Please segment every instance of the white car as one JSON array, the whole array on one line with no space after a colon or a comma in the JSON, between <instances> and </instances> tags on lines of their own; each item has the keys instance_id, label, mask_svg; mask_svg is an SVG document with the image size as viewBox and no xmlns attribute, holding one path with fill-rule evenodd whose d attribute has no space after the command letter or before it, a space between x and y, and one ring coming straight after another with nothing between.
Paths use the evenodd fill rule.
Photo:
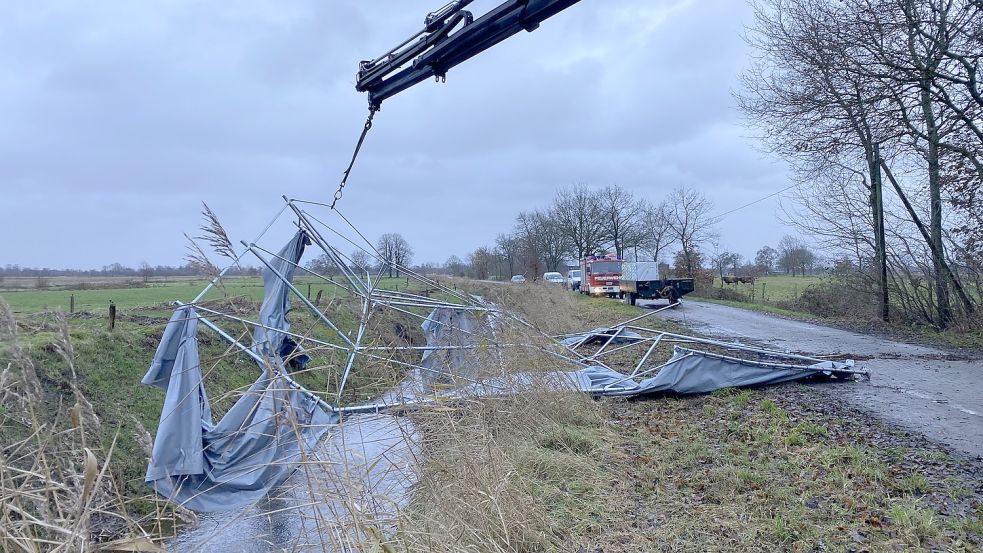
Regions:
<instances>
[{"instance_id":1,"label":"white car","mask_svg":"<svg viewBox=\"0 0 983 553\"><path fill-rule=\"evenodd\" d=\"M511 277L511 282L516 283L522 283L526 282L526 278L522 275L515 275Z\"/></svg>"},{"instance_id":2,"label":"white car","mask_svg":"<svg viewBox=\"0 0 983 553\"><path fill-rule=\"evenodd\" d=\"M547 272L543 274L543 279L545 282L557 284L563 284L564 280L562 276L559 272Z\"/></svg>"},{"instance_id":3,"label":"white car","mask_svg":"<svg viewBox=\"0 0 983 553\"><path fill-rule=\"evenodd\" d=\"M573 291L579 290L581 282L581 270L570 270L567 275L567 283Z\"/></svg>"}]
</instances>

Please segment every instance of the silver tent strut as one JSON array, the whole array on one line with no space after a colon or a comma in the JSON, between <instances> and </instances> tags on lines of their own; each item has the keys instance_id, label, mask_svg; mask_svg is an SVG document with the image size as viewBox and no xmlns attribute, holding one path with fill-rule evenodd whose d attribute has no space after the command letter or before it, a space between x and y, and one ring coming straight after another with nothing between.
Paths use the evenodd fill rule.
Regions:
<instances>
[{"instance_id":1,"label":"silver tent strut","mask_svg":"<svg viewBox=\"0 0 983 553\"><path fill-rule=\"evenodd\" d=\"M257 362L261 367L267 365L268 361L254 351L237 340L218 326L205 317L197 316L198 320L221 337ZM314 400L320 406L328 411L333 412L337 410L335 407L329 404L312 392L308 390L295 381L285 370L280 370L277 375L282 378L294 388L302 392L307 396ZM186 306L188 305L178 301L176 304L180 306Z\"/></svg>"}]
</instances>

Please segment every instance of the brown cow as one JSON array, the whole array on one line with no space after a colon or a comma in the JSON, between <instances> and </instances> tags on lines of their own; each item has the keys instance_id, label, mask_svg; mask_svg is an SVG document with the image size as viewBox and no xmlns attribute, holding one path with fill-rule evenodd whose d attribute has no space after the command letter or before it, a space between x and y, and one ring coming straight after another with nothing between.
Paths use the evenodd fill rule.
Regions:
<instances>
[{"instance_id":1,"label":"brown cow","mask_svg":"<svg viewBox=\"0 0 983 553\"><path fill-rule=\"evenodd\" d=\"M723 276L722 281L726 284L735 284L742 283L754 285L755 278L751 276L746 277L730 276Z\"/></svg>"}]
</instances>

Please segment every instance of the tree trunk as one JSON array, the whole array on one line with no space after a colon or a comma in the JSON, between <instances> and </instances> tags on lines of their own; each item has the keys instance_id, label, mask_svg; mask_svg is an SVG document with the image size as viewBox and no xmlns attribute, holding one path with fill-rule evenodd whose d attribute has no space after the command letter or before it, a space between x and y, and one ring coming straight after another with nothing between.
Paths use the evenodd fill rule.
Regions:
<instances>
[{"instance_id":1,"label":"tree trunk","mask_svg":"<svg viewBox=\"0 0 983 553\"><path fill-rule=\"evenodd\" d=\"M930 234L897 181L894 177L892 172L883 159L880 162L883 169L899 198L915 224L924 239L934 254L936 245L931 239ZM957 277L945 259L943 253L940 257L946 275L963 305L964 310L968 314L972 314L975 310L974 305Z\"/></svg>"},{"instance_id":2,"label":"tree trunk","mask_svg":"<svg viewBox=\"0 0 983 553\"><path fill-rule=\"evenodd\" d=\"M930 83L923 80L921 94L921 105L928 138L927 158L930 199L930 239L932 243L932 250L933 270L935 278L936 310L937 325L940 329L944 329L952 319L948 282L944 270L945 263L944 256L944 244L942 234L942 210L939 147L940 138L929 89Z\"/></svg>"},{"instance_id":3,"label":"tree trunk","mask_svg":"<svg viewBox=\"0 0 983 553\"><path fill-rule=\"evenodd\" d=\"M875 257L878 273L877 278L879 286L879 293L878 302L880 318L885 322L889 321L889 298L884 215L882 177L881 178L879 145L875 142L868 151L867 156L871 187L870 204L873 216L875 240Z\"/></svg>"}]
</instances>

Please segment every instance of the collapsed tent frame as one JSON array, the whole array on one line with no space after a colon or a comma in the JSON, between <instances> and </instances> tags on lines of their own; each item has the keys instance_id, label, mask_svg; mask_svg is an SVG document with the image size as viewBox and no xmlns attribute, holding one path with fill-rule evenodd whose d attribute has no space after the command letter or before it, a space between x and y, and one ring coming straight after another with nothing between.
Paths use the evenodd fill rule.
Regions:
<instances>
[{"instance_id":1,"label":"collapsed tent frame","mask_svg":"<svg viewBox=\"0 0 983 553\"><path fill-rule=\"evenodd\" d=\"M485 397L516 392L515 376L523 383L523 374L507 374L501 355L511 349L529 349L559 359L570 371L554 373L566 388L595 395L633 395L674 389L664 383L654 383L663 371L676 371L695 357L747 367L760 372L748 382L778 382L814 375L854 378L869 377L867 369L855 367L852 361L835 363L804 355L643 327L641 321L675 305L654 309L611 326L580 333L551 336L511 312L475 296L458 291L385 258L340 211L332 210L357 237L353 237L330 225L307 209L327 205L283 197L285 204L252 242L242 241L243 249L188 304L176 300L175 305L258 365L266 378L274 388L264 387L265 393L297 393L336 421L353 414L426 406L471 394ZM383 362L394 367L468 383L469 387L405 395L400 391L367 403L343 404L343 396L360 359ZM206 297L248 254L263 264L265 295L257 320L218 309ZM462 339L449 343L428 340L427 345L367 345L364 338L375 313L381 309L402 314L419 321L424 328L437 328ZM303 387L292 375L287 365L310 345L345 355L337 369L340 375L333 402ZM291 281L297 269L341 290L359 303L355 327L347 332ZM426 360L437 351L447 355L485 350L494 352L503 371L498 376L467 376L459 367L442 370ZM296 257L287 256L287 246L279 253L258 244L288 210L295 218L295 236L287 245L299 244ZM316 338L308 332L291 331L285 315L292 295L336 341ZM338 270L338 275L323 274L300 263L306 245L316 246ZM426 293L385 289L379 286L388 267L426 288ZM374 275L365 267L358 267L325 237L325 232L365 254L379 266ZM505 325L516 325L532 332L542 343L502 341L498 331ZM253 345L247 345L219 324L224 321L241 324L253 334ZM264 322L263 311L273 305L270 287L277 289L276 301L281 302L278 323ZM481 319L484 331L478 332L447 321L450 313L458 313L464 322ZM609 360L617 353L633 355L629 369L620 373ZM649 363L659 345L673 345L673 357L663 362ZM384 352L421 352L423 358L417 363L384 356ZM297 347L284 355L279 349L286 337ZM707 346L727 352L699 351L679 344ZM710 378L711 382L684 389L706 391L699 387L730 381ZM776 377L761 377L761 371L775 371ZM281 379L289 391L275 387ZM600 346L589 352L586 347L597 342ZM162 422L170 415L163 411Z\"/></svg>"},{"instance_id":2,"label":"collapsed tent frame","mask_svg":"<svg viewBox=\"0 0 983 553\"><path fill-rule=\"evenodd\" d=\"M336 344L298 333L285 333L320 346L348 352L337 394L338 400L334 405L307 389L322 407L338 413L373 412L396 406L390 403L374 403L345 406L339 403L358 355L396 364L405 368L435 373L495 388L499 386L373 354L374 351L421 351L490 348L506 349L516 347L543 348L532 344L499 343L496 339L481 345L365 346L361 343L374 307L385 307L427 322L429 318L404 308L447 309L494 314L529 327L529 323L401 265L384 259L382 255L339 210L334 210L360 240L350 237L303 208L304 205L330 207L322 202L294 199L283 196L284 204L259 235L252 242L240 241L244 248L191 302L175 304L191 306L217 316L252 326L263 326L259 323L212 309L200 304L207 293L249 253L274 274L312 314L335 333L345 344ZM645 363L660 344L671 342L701 344L752 354L773 355L815 364L826 360L813 357L691 335L680 334L644 327L635 323L676 305L667 305L593 332L611 334L597 351L585 355L578 351L591 336L591 332L552 336L556 339L583 334L583 340L571 346L564 346L564 352L548 352L579 367L598 366L614 370L600 359L615 352L649 344L630 374L625 375L624 382L655 372L666 364L645 368ZM353 341L291 282L273 268L268 260L258 252L263 252L357 297L362 302L362 311ZM312 243L330 258L347 282L347 286L310 268L283 258L274 252L257 244L288 209L297 217L296 227L306 232ZM377 286L388 267L460 301L456 303L409 292L383 289ZM351 265L351 259L330 243L321 232L323 228L349 245L366 254L379 265L379 270L374 277L364 268L364 281ZM204 325L243 353L252 351L210 319ZM821 371L863 377L869 377L867 369L854 367L852 361L846 361L843 367ZM644 333L642 338L608 349L626 331ZM777 368L793 368L806 371L811 370L807 365L771 364ZM732 360L753 363L734 356ZM304 389L291 378L292 385ZM427 403L418 399L413 404Z\"/></svg>"}]
</instances>

